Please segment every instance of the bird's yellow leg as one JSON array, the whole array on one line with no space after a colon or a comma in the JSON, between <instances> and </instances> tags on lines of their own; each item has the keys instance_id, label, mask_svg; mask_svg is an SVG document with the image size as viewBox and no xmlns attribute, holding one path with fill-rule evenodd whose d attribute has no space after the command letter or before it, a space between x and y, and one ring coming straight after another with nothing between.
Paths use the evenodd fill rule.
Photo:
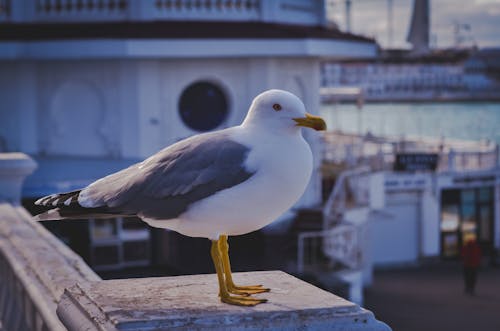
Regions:
<instances>
[{"instance_id":1,"label":"bird's yellow leg","mask_svg":"<svg viewBox=\"0 0 500 331\"><path fill-rule=\"evenodd\" d=\"M266 299L256 299L248 297L237 295L231 295L228 290L225 282L223 269L222 260L220 253L218 240L212 241L211 252L212 259L215 267L218 279L219 285L219 295L222 302L234 305L245 306L254 306L258 304L263 303L267 301Z\"/></svg>"},{"instance_id":2,"label":"bird's yellow leg","mask_svg":"<svg viewBox=\"0 0 500 331\"><path fill-rule=\"evenodd\" d=\"M227 235L221 235L218 240L220 252L222 257L222 263L224 271L225 280L226 286L229 292L234 294L249 295L258 293L269 292L270 290L269 288L265 288L261 285L241 286L235 285L232 278L231 268L229 256L229 245L227 241Z\"/></svg>"}]
</instances>

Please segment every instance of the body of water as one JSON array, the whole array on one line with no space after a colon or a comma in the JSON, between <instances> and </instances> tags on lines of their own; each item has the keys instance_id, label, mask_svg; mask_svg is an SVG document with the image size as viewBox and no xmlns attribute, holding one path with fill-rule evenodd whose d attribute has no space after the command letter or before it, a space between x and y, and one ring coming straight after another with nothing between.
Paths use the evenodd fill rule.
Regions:
<instances>
[{"instance_id":1,"label":"body of water","mask_svg":"<svg viewBox=\"0 0 500 331\"><path fill-rule=\"evenodd\" d=\"M354 104L322 105L321 114L325 119L330 129L339 129L345 132L356 133L365 133L369 132L378 135L420 136L454 138L470 140L493 140L500 144L500 102L456 102L448 103L380 103L366 104L360 109Z\"/></svg>"}]
</instances>

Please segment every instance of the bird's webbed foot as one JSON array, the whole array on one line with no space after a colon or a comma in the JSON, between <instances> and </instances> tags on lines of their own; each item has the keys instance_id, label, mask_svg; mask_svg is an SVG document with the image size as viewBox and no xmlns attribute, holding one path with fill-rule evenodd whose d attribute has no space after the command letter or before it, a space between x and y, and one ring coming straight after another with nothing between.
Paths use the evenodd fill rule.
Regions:
<instances>
[{"instance_id":1,"label":"bird's webbed foot","mask_svg":"<svg viewBox=\"0 0 500 331\"><path fill-rule=\"evenodd\" d=\"M237 295L232 295L228 292L226 293L221 293L220 296L221 301L225 303L241 306L255 306L259 304L267 302L267 299L259 299L247 296Z\"/></svg>"},{"instance_id":2,"label":"bird's webbed foot","mask_svg":"<svg viewBox=\"0 0 500 331\"><path fill-rule=\"evenodd\" d=\"M228 291L229 292L235 294L247 296L254 294L269 292L270 290L269 288L265 288L261 285L260 285L238 286L231 282L227 282L226 284Z\"/></svg>"}]
</instances>

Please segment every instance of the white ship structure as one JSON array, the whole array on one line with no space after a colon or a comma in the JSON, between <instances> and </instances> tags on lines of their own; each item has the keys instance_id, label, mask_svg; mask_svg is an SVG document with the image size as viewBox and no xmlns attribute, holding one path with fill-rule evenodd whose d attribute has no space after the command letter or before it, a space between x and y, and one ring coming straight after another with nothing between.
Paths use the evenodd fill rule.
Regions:
<instances>
[{"instance_id":1,"label":"white ship structure","mask_svg":"<svg viewBox=\"0 0 500 331\"><path fill-rule=\"evenodd\" d=\"M460 31L460 24L455 27L456 46L451 49L431 49L430 44L430 0L414 0L411 20L408 33L407 40L412 46L410 50L396 49L379 50L377 57L368 59L346 59L342 61L325 61L321 68L321 84L324 89L323 101L338 101L331 98L339 96L334 93L328 93L328 89L342 89L355 87L361 90L363 99L367 101L435 101L474 100L482 101L487 100L500 100L500 49L496 48L477 49L474 45L464 45L459 42L465 37L459 35ZM392 23L388 22L389 29L392 29Z\"/></svg>"},{"instance_id":2,"label":"white ship structure","mask_svg":"<svg viewBox=\"0 0 500 331\"><path fill-rule=\"evenodd\" d=\"M369 101L447 101L474 100L480 101L491 100L500 100L500 49L491 48L478 50L444 50L427 53L423 55L415 55L410 51L395 50L381 51L377 58L368 60L361 60L329 61L322 63L321 72L322 80L321 84L323 88L348 88L355 87L361 89L364 100ZM322 96L324 101L335 101L332 94L326 93Z\"/></svg>"}]
</instances>

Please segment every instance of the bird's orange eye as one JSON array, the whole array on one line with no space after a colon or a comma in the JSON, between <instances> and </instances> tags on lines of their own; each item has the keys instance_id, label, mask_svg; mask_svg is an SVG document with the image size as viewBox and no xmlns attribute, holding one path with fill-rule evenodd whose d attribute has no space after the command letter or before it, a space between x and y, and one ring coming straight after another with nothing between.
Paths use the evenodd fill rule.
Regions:
<instances>
[{"instance_id":1,"label":"bird's orange eye","mask_svg":"<svg viewBox=\"0 0 500 331\"><path fill-rule=\"evenodd\" d=\"M273 108L275 111L280 111L282 108L280 104L275 104L274 103Z\"/></svg>"}]
</instances>

